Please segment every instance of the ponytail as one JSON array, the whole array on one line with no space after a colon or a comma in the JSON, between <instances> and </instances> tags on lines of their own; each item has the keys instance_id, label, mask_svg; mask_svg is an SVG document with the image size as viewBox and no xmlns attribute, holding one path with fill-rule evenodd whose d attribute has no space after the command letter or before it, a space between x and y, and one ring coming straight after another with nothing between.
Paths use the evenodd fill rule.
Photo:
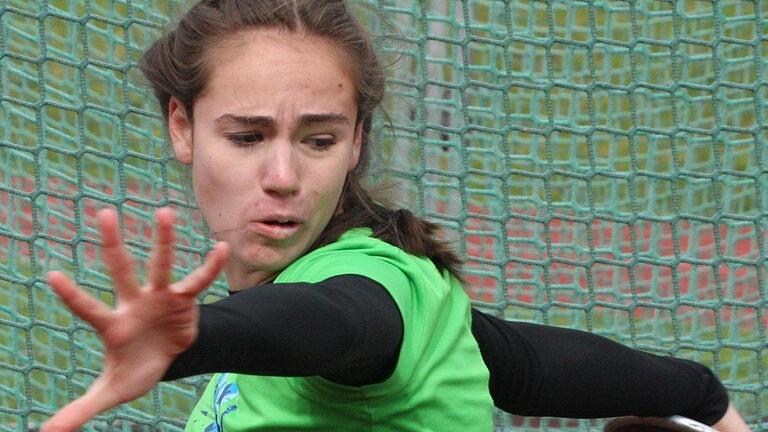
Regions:
<instances>
[{"instance_id":1,"label":"ponytail","mask_svg":"<svg viewBox=\"0 0 768 432\"><path fill-rule=\"evenodd\" d=\"M398 247L413 255L425 257L431 260L439 270L448 272L462 281L461 269L462 261L446 241L436 238L440 228L435 224L417 216L407 209L392 209L373 200L370 194L359 182L357 176L350 176L340 199L340 212L333 217L313 246L313 249L334 242L347 230L357 227L367 227L372 229L374 237Z\"/></svg>"}]
</instances>

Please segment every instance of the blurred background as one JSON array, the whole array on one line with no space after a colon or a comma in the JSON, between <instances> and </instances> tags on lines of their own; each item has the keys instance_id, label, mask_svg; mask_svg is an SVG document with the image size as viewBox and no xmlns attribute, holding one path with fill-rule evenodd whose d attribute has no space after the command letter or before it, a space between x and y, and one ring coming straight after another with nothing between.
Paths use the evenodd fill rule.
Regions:
<instances>
[{"instance_id":1,"label":"blurred background","mask_svg":"<svg viewBox=\"0 0 768 432\"><path fill-rule=\"evenodd\" d=\"M363 0L351 3L370 28L387 67L389 96L379 114L372 141L378 148L370 183L397 182L395 201L440 224L465 259L469 293L476 306L501 317L588 330L645 350L697 360L716 370L736 405L756 431L768 431L768 146L768 3L757 1L619 1ZM136 66L140 54L189 3L157 0L0 0L0 431L33 431L50 413L83 392L101 369L100 345L92 330L63 307L44 282L47 270L64 270L103 301L112 302L111 283L102 266L94 216L101 207L117 208L131 251L142 261L151 248L153 211L167 205L180 212L177 276L198 264L212 243L189 194L184 171L172 159L158 107ZM208 377L198 377L162 384L145 397L99 417L88 430L181 430ZM549 418L521 418L497 414L498 430L599 430L603 422ZM208 302L227 294L223 279L200 300Z\"/></svg>"}]
</instances>

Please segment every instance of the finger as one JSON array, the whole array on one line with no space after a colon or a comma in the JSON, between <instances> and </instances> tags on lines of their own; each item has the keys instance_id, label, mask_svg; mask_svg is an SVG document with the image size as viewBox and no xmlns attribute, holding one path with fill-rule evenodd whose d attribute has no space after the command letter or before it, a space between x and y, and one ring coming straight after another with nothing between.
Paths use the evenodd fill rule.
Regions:
<instances>
[{"instance_id":1,"label":"finger","mask_svg":"<svg viewBox=\"0 0 768 432\"><path fill-rule=\"evenodd\" d=\"M56 293L69 308L74 313L79 317L94 327L97 331L102 332L109 324L112 311L101 302L79 288L63 273L54 271L48 274L48 281L50 285Z\"/></svg>"},{"instance_id":2,"label":"finger","mask_svg":"<svg viewBox=\"0 0 768 432\"><path fill-rule=\"evenodd\" d=\"M164 289L170 284L171 273L174 257L175 229L174 231L175 215L173 210L169 208L163 208L156 211L157 233L157 243L149 264L149 275L150 287L153 289Z\"/></svg>"},{"instance_id":3,"label":"finger","mask_svg":"<svg viewBox=\"0 0 768 432\"><path fill-rule=\"evenodd\" d=\"M204 263L181 281L174 285L174 290L177 292L195 296L211 285L221 272L227 260L229 252L229 245L224 242L219 242L214 247L207 255Z\"/></svg>"},{"instance_id":4,"label":"finger","mask_svg":"<svg viewBox=\"0 0 768 432\"><path fill-rule=\"evenodd\" d=\"M108 270L115 284L116 291L119 298L130 299L134 298L138 295L139 289L139 284L134 271L133 261L130 256L124 245L120 235L116 211L109 209L99 210L98 217L103 243L103 248L104 260Z\"/></svg>"},{"instance_id":5,"label":"finger","mask_svg":"<svg viewBox=\"0 0 768 432\"><path fill-rule=\"evenodd\" d=\"M84 395L64 407L46 422L42 426L40 432L73 432L79 430L80 427L100 413L116 406L121 403L110 389L102 383L99 377Z\"/></svg>"}]
</instances>

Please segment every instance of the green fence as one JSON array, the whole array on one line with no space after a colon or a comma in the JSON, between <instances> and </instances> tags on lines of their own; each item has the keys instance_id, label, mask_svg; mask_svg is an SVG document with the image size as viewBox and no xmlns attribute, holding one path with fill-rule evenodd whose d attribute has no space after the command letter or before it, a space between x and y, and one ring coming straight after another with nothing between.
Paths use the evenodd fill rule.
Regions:
<instances>
[{"instance_id":1,"label":"green fence","mask_svg":"<svg viewBox=\"0 0 768 432\"><path fill-rule=\"evenodd\" d=\"M389 98L375 130L375 141L383 147L372 180L398 180L399 201L441 224L467 261L468 291L477 305L500 316L590 330L642 349L694 359L711 366L723 380L738 408L757 431L768 431L768 288L767 283L768 171L768 3L757 1L613 1L367 0L372 9L364 13L389 64ZM170 156L158 110L135 65L140 53L185 6L180 2L143 0L0 0L0 431L31 431L57 408L83 392L100 368L100 346L91 329L71 316L44 283L47 270L64 269L93 294L111 302L111 285L101 263L94 215L98 208L117 207L133 254L145 260L150 247L151 214L159 206L173 206L180 212L178 276L196 264L210 245L199 215L187 201L183 175ZM105 415L91 425L92 430L179 430L207 379L200 377L161 385L149 395ZM498 416L498 428L596 430L602 422ZM226 294L221 282L203 298L205 302ZM380 12L393 25L381 27Z\"/></svg>"}]
</instances>

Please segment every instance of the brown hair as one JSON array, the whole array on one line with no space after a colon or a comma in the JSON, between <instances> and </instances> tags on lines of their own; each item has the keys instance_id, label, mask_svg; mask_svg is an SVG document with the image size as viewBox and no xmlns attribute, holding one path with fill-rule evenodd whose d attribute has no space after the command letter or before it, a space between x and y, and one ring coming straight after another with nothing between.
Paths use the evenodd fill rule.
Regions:
<instances>
[{"instance_id":1,"label":"brown hair","mask_svg":"<svg viewBox=\"0 0 768 432\"><path fill-rule=\"evenodd\" d=\"M384 72L370 38L365 30L352 15L342 0L209 0L199 2L183 15L178 23L144 53L139 66L150 83L159 102L164 117L168 119L168 104L171 97L177 98L183 106L191 122L194 102L204 89L209 77L209 59L206 55L215 44L224 42L240 31L262 27L284 28L294 32L316 35L331 40L340 48L355 83L358 116L356 121L363 129L362 148L358 166L348 174L339 205L344 210L335 214L312 247L316 248L334 241L344 232L355 227L370 227L376 237L399 247L412 254L430 258L437 267L460 277L461 260L446 243L436 238L437 226L416 216L406 209L393 210L375 201L361 183L369 164L370 156L369 138L374 110L379 106L384 94Z\"/></svg>"}]
</instances>

